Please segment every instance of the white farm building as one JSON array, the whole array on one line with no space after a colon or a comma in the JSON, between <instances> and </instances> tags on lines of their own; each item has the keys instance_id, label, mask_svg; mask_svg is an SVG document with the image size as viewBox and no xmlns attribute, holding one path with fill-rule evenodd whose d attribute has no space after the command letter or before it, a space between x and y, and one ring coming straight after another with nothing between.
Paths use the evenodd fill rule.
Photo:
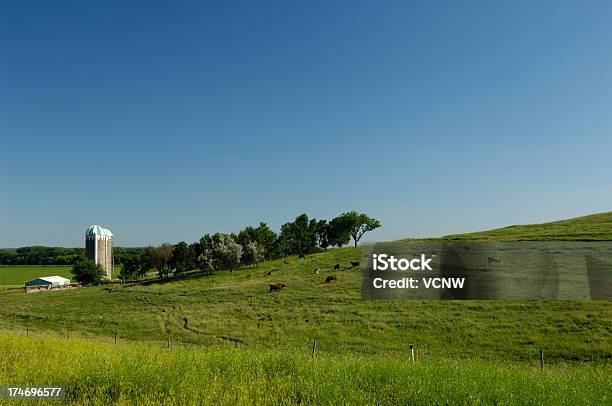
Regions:
<instances>
[{"instance_id":1,"label":"white farm building","mask_svg":"<svg viewBox=\"0 0 612 406\"><path fill-rule=\"evenodd\" d=\"M41 277L25 282L24 286L26 290L31 289L49 289L66 287L70 286L70 280L66 278L59 276L44 276L46 277Z\"/></svg>"}]
</instances>

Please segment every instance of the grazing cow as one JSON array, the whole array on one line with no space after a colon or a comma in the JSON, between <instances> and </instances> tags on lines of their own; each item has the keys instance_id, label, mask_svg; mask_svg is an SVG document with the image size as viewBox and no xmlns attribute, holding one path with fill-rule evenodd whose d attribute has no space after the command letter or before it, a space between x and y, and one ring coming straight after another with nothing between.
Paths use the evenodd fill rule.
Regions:
<instances>
[{"instance_id":1,"label":"grazing cow","mask_svg":"<svg viewBox=\"0 0 612 406\"><path fill-rule=\"evenodd\" d=\"M339 270L340 268L340 264L338 263L334 265L333 269L335 270Z\"/></svg>"},{"instance_id":2,"label":"grazing cow","mask_svg":"<svg viewBox=\"0 0 612 406\"><path fill-rule=\"evenodd\" d=\"M315 267L314 274L318 275L319 274L319 270L320 269L316 268Z\"/></svg>"},{"instance_id":3,"label":"grazing cow","mask_svg":"<svg viewBox=\"0 0 612 406\"><path fill-rule=\"evenodd\" d=\"M501 264L501 262L502 262L500 258L495 256L489 256L488 259L488 264L497 263L497 264Z\"/></svg>"},{"instance_id":4,"label":"grazing cow","mask_svg":"<svg viewBox=\"0 0 612 406\"><path fill-rule=\"evenodd\" d=\"M266 276L271 276L272 274L275 270L273 269L271 270L264 275Z\"/></svg>"},{"instance_id":5,"label":"grazing cow","mask_svg":"<svg viewBox=\"0 0 612 406\"><path fill-rule=\"evenodd\" d=\"M355 267L359 265L360 263L357 261L352 261L350 262L352 267Z\"/></svg>"},{"instance_id":6,"label":"grazing cow","mask_svg":"<svg viewBox=\"0 0 612 406\"><path fill-rule=\"evenodd\" d=\"M286 285L282 283L273 283L275 284L270 284L270 293L274 291L279 291L286 287Z\"/></svg>"},{"instance_id":7,"label":"grazing cow","mask_svg":"<svg viewBox=\"0 0 612 406\"><path fill-rule=\"evenodd\" d=\"M284 260L283 262L286 266L287 264L288 266L289 262L288 260Z\"/></svg>"},{"instance_id":8,"label":"grazing cow","mask_svg":"<svg viewBox=\"0 0 612 406\"><path fill-rule=\"evenodd\" d=\"M431 254L432 257L437 257L437 251L432 251Z\"/></svg>"},{"instance_id":9,"label":"grazing cow","mask_svg":"<svg viewBox=\"0 0 612 406\"><path fill-rule=\"evenodd\" d=\"M304 253L300 253L299 255L299 259L305 259L306 255Z\"/></svg>"},{"instance_id":10,"label":"grazing cow","mask_svg":"<svg viewBox=\"0 0 612 406\"><path fill-rule=\"evenodd\" d=\"M330 275L326 277L325 282L325 283L329 283L333 281L337 281L337 279L338 279L336 275Z\"/></svg>"}]
</instances>

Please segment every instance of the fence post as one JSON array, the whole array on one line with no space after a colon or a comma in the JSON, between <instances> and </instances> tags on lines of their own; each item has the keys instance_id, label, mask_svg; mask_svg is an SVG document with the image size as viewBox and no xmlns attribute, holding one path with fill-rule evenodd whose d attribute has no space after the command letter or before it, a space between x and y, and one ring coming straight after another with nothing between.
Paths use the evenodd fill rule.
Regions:
<instances>
[{"instance_id":1,"label":"fence post","mask_svg":"<svg viewBox=\"0 0 612 406\"><path fill-rule=\"evenodd\" d=\"M313 340L312 355L314 357L316 353L316 340Z\"/></svg>"},{"instance_id":2,"label":"fence post","mask_svg":"<svg viewBox=\"0 0 612 406\"><path fill-rule=\"evenodd\" d=\"M170 338L168 335L167 340L167 348L170 348Z\"/></svg>"},{"instance_id":3,"label":"fence post","mask_svg":"<svg viewBox=\"0 0 612 406\"><path fill-rule=\"evenodd\" d=\"M29 326L26 326L26 334L28 337L29 333Z\"/></svg>"},{"instance_id":4,"label":"fence post","mask_svg":"<svg viewBox=\"0 0 612 406\"><path fill-rule=\"evenodd\" d=\"M545 369L544 368L544 354L543 350L540 350L540 362L541 370Z\"/></svg>"},{"instance_id":5,"label":"fence post","mask_svg":"<svg viewBox=\"0 0 612 406\"><path fill-rule=\"evenodd\" d=\"M411 359L411 360L414 365L415 359L413 344L410 344L409 347L410 347Z\"/></svg>"},{"instance_id":6,"label":"fence post","mask_svg":"<svg viewBox=\"0 0 612 406\"><path fill-rule=\"evenodd\" d=\"M117 333L115 330L114 337L114 342L116 345L117 341Z\"/></svg>"}]
</instances>

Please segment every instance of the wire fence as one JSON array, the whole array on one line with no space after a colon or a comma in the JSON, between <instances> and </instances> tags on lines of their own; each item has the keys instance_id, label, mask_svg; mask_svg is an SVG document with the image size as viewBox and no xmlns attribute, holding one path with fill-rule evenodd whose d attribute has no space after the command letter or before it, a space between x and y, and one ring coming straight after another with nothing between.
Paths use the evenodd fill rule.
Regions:
<instances>
[{"instance_id":1,"label":"wire fence","mask_svg":"<svg viewBox=\"0 0 612 406\"><path fill-rule=\"evenodd\" d=\"M164 338L140 340L124 336L118 332L104 335L84 331L67 329L59 330L45 330L29 326L0 326L0 335L3 332L40 338L49 337L86 340L99 343L121 345L138 343L154 346L168 350L179 348L191 349L215 347L229 347L239 349L300 352L318 357L353 355L358 356L397 359L405 359L407 363L433 363L441 360L462 361L477 360L495 363L514 363L529 364L543 369L548 365L612 365L612 352L596 347L588 347L570 351L556 347L533 344L516 345L514 350L482 346L467 346L460 343L451 343L444 345L433 343L425 343L415 339L400 343L395 348L374 348L366 343L329 342L328 340L304 339L303 346L295 343L277 344L266 344L244 341L230 337L219 337L217 342L200 342L188 339L178 334L159 334Z\"/></svg>"}]
</instances>

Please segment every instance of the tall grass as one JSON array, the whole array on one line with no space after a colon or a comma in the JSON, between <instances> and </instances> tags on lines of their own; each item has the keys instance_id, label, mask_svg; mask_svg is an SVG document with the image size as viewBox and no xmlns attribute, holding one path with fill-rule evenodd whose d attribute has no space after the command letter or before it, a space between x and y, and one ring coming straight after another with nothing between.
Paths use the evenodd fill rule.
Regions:
<instances>
[{"instance_id":1,"label":"tall grass","mask_svg":"<svg viewBox=\"0 0 612 406\"><path fill-rule=\"evenodd\" d=\"M67 388L67 402L84 404L299 404L530 404L571 405L608 404L612 402L611 366L572 366L556 365L543 371L536 367L514 364L498 365L484 361L440 361L412 364L403 359L388 357L376 359L353 356L315 356L289 351L274 352L216 347L205 349L191 347L164 349L153 345L120 343L116 345L77 339L66 340L52 336L28 337L2 331L0 335L0 385L30 386L61 385Z\"/></svg>"}]
</instances>

